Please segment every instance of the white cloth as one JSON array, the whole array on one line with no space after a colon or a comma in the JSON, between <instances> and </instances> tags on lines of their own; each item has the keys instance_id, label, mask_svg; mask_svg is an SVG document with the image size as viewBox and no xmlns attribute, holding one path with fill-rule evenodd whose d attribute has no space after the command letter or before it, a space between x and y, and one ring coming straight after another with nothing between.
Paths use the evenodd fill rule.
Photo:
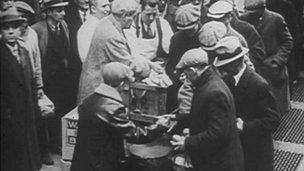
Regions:
<instances>
[{"instance_id":1,"label":"white cloth","mask_svg":"<svg viewBox=\"0 0 304 171\"><path fill-rule=\"evenodd\" d=\"M90 15L89 17L88 15L87 21L82 24L77 33L77 40L78 50L80 57L81 61L84 62L89 50L93 35L98 24L100 20L96 17Z\"/></svg>"},{"instance_id":2,"label":"white cloth","mask_svg":"<svg viewBox=\"0 0 304 171\"><path fill-rule=\"evenodd\" d=\"M147 29L147 25L142 26L141 22L139 21L140 30L139 35L139 37L137 37L136 32L136 25L134 21L130 29L125 29L124 31L129 45L131 49L132 56L141 57L143 57L150 60L154 59L156 56L157 49L158 47L159 37L156 24L156 21L153 21L150 26L152 30L152 32L156 34L155 38L151 39L143 39L142 34L142 28L143 26L146 30ZM169 49L171 37L173 36L173 32L169 24L166 20L161 17L159 17L162 31L163 34L162 45L163 50L167 53L169 53ZM141 19L141 15L140 14L139 19Z\"/></svg>"}]
</instances>

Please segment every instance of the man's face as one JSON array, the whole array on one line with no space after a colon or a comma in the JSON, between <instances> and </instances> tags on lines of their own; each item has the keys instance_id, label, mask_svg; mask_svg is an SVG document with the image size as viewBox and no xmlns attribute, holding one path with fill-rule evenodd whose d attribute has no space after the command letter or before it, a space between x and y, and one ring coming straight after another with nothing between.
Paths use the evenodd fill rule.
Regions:
<instances>
[{"instance_id":1,"label":"man's face","mask_svg":"<svg viewBox=\"0 0 304 171\"><path fill-rule=\"evenodd\" d=\"M75 0L75 3L79 6L77 7L81 10L84 10L85 11L89 9L89 0Z\"/></svg>"},{"instance_id":2,"label":"man's face","mask_svg":"<svg viewBox=\"0 0 304 171\"><path fill-rule=\"evenodd\" d=\"M12 43L16 42L17 38L18 37L20 36L20 32L19 27L20 27L20 23L4 23L6 24L2 24L1 28L1 32L2 40L7 43Z\"/></svg>"},{"instance_id":3,"label":"man's face","mask_svg":"<svg viewBox=\"0 0 304 171\"><path fill-rule=\"evenodd\" d=\"M51 10L48 12L48 16L52 18L55 22L59 22L63 21L65 14L64 7L60 7L58 8L49 9Z\"/></svg>"},{"instance_id":4,"label":"man's face","mask_svg":"<svg viewBox=\"0 0 304 171\"><path fill-rule=\"evenodd\" d=\"M125 13L122 17L122 24L121 22L122 29L129 29L131 26L133 22L134 18L135 14L136 16L136 11L132 11Z\"/></svg>"},{"instance_id":5,"label":"man's face","mask_svg":"<svg viewBox=\"0 0 304 171\"><path fill-rule=\"evenodd\" d=\"M184 70L183 72L187 79L191 81L191 82L195 82L198 78L199 77L197 73L197 68L193 67L189 67L185 69Z\"/></svg>"},{"instance_id":6,"label":"man's face","mask_svg":"<svg viewBox=\"0 0 304 171\"><path fill-rule=\"evenodd\" d=\"M155 21L156 18L158 13L158 5L155 5L155 7L152 7L148 5L147 4L142 12L142 20L145 24L149 25L150 24L154 21Z\"/></svg>"},{"instance_id":7,"label":"man's face","mask_svg":"<svg viewBox=\"0 0 304 171\"><path fill-rule=\"evenodd\" d=\"M110 9L110 4L108 3L103 3L106 1L102 0L101 1L99 0L96 6L92 7L95 9L95 12L97 15L98 16L101 18L105 17L105 16L109 15Z\"/></svg>"}]
</instances>

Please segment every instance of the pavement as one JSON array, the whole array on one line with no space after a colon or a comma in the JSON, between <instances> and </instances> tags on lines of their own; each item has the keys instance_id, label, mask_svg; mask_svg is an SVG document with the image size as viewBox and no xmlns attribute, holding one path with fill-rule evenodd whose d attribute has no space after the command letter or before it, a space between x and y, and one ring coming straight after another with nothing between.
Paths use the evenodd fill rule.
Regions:
<instances>
[{"instance_id":1,"label":"pavement","mask_svg":"<svg viewBox=\"0 0 304 171\"><path fill-rule=\"evenodd\" d=\"M291 93L291 110L287 114L282 117L281 123L277 130L273 135L274 145L275 150L274 155L274 171L304 171L304 78L295 84ZM63 163L60 156L52 153L52 157L55 163L53 166L44 165L40 171L69 171L69 167L70 163L68 162Z\"/></svg>"}]
</instances>

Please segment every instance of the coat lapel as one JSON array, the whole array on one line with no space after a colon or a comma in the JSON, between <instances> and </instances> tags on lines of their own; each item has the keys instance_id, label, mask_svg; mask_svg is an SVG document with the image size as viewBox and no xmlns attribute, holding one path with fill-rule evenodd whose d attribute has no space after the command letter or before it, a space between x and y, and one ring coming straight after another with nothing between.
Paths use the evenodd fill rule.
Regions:
<instances>
[{"instance_id":1,"label":"coat lapel","mask_svg":"<svg viewBox=\"0 0 304 171\"><path fill-rule=\"evenodd\" d=\"M12 72L15 76L19 82L23 82L22 76L24 75L19 71L22 71L21 66L18 62L15 56L13 56L9 48L3 43L3 45L1 42L1 49L4 49L0 51L2 51L1 57L6 61L7 61L8 65L5 67L10 68L12 68L8 70L11 71L12 71Z\"/></svg>"}]
</instances>

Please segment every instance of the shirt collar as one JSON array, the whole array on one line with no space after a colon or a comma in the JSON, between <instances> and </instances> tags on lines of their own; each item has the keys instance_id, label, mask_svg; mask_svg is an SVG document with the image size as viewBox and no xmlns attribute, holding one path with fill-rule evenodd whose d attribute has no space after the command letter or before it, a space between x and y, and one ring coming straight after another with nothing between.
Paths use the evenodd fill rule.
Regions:
<instances>
[{"instance_id":1,"label":"shirt collar","mask_svg":"<svg viewBox=\"0 0 304 171\"><path fill-rule=\"evenodd\" d=\"M240 79L244 72L246 68L246 64L243 64L243 66L239 73L233 76L233 77L235 80L235 86L237 86L237 83L238 85Z\"/></svg>"},{"instance_id":2,"label":"shirt collar","mask_svg":"<svg viewBox=\"0 0 304 171\"><path fill-rule=\"evenodd\" d=\"M47 23L48 25L52 31L60 30L60 22L57 23L57 25L53 25L52 23L48 22Z\"/></svg>"}]
</instances>

